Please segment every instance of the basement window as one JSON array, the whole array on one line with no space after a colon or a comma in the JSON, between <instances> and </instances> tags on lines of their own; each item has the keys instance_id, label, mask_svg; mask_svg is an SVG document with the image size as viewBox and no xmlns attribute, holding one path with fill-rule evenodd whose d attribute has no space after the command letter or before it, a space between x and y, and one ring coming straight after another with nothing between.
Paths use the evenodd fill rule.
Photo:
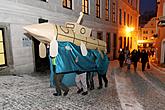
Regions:
<instances>
[{"instance_id":1,"label":"basement window","mask_svg":"<svg viewBox=\"0 0 165 110\"><path fill-rule=\"evenodd\" d=\"M47 2L48 4L48 0L42 0L40 1Z\"/></svg>"}]
</instances>

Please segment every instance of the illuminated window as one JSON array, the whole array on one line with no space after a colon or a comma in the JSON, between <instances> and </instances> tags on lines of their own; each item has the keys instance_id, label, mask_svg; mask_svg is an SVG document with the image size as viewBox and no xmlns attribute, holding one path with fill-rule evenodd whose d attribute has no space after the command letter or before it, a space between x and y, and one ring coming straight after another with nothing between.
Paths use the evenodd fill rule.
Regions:
<instances>
[{"instance_id":1,"label":"illuminated window","mask_svg":"<svg viewBox=\"0 0 165 110\"><path fill-rule=\"evenodd\" d=\"M86 14L89 14L89 10L88 12L89 8L89 5L88 0L82 0L82 12Z\"/></svg>"},{"instance_id":2,"label":"illuminated window","mask_svg":"<svg viewBox=\"0 0 165 110\"><path fill-rule=\"evenodd\" d=\"M96 17L99 18L100 18L100 0L96 0Z\"/></svg>"},{"instance_id":3,"label":"illuminated window","mask_svg":"<svg viewBox=\"0 0 165 110\"><path fill-rule=\"evenodd\" d=\"M5 58L5 53L4 44L3 33L3 29L0 29L0 66L3 65L7 64L6 63Z\"/></svg>"},{"instance_id":4,"label":"illuminated window","mask_svg":"<svg viewBox=\"0 0 165 110\"><path fill-rule=\"evenodd\" d=\"M72 9L72 0L63 0L63 7L65 8Z\"/></svg>"},{"instance_id":5,"label":"illuminated window","mask_svg":"<svg viewBox=\"0 0 165 110\"><path fill-rule=\"evenodd\" d=\"M105 14L105 20L107 20L108 22L109 18L109 0L106 0L106 1Z\"/></svg>"},{"instance_id":6,"label":"illuminated window","mask_svg":"<svg viewBox=\"0 0 165 110\"><path fill-rule=\"evenodd\" d=\"M112 5L112 22L115 23L116 21L116 4L114 2Z\"/></svg>"},{"instance_id":7,"label":"illuminated window","mask_svg":"<svg viewBox=\"0 0 165 110\"><path fill-rule=\"evenodd\" d=\"M122 11L123 10L119 9L119 23L121 26L122 22Z\"/></svg>"}]
</instances>

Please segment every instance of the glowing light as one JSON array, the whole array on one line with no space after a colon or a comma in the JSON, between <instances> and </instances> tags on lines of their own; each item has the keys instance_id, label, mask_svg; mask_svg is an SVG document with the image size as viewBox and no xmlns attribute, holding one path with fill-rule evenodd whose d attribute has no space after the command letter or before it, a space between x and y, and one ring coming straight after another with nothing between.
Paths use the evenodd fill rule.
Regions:
<instances>
[{"instance_id":1,"label":"glowing light","mask_svg":"<svg viewBox=\"0 0 165 110\"><path fill-rule=\"evenodd\" d=\"M134 27L126 27L126 32L129 33L133 31L134 31Z\"/></svg>"}]
</instances>

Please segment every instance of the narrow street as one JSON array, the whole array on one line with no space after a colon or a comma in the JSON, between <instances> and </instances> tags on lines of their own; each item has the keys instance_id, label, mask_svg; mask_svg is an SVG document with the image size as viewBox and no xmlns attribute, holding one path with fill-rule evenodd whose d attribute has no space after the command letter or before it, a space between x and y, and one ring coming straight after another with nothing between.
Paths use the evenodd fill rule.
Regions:
<instances>
[{"instance_id":1,"label":"narrow street","mask_svg":"<svg viewBox=\"0 0 165 110\"><path fill-rule=\"evenodd\" d=\"M89 94L85 96L76 93L77 90L76 87L70 87L69 93L66 97L62 96L60 97L56 97L52 95L55 91L55 89L49 87L49 74L38 73L18 75L0 76L0 110L88 110L130 110L165 110L165 80L165 74L158 71L151 66L152 69L148 69L144 72L141 71L141 65L139 62L137 72L133 72L133 66L131 66L131 71L129 72L127 71L126 66L121 70L118 67L118 61L111 61L111 64L109 66L108 75L109 83L108 88L104 88L100 90L97 89L98 85L97 77L98 76L94 77L95 83L95 89L89 92Z\"/></svg>"},{"instance_id":2,"label":"narrow street","mask_svg":"<svg viewBox=\"0 0 165 110\"><path fill-rule=\"evenodd\" d=\"M116 77L117 81L116 82L119 86L117 90L119 90L119 95L121 103L122 106L123 104L123 108L126 110L130 109L130 110L134 109L141 110L164 110L165 108L165 79L165 75L162 71L162 73L159 71L154 68L156 67L151 66L151 69L146 69L146 71L142 72L141 69L141 63L139 63L137 72L134 72L133 65L131 67L131 71L127 71L126 67L123 68L121 72L118 68L116 71ZM125 82L125 86L123 86L124 84ZM123 92L126 91L125 93ZM124 102L123 100L124 97ZM123 87L125 88L122 88ZM123 89L120 89L121 88Z\"/></svg>"}]
</instances>

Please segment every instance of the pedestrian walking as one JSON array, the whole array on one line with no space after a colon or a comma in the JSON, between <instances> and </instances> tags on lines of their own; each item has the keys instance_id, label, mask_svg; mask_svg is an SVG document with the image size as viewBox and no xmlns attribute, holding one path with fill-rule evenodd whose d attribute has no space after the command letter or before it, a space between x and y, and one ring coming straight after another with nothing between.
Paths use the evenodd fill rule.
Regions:
<instances>
[{"instance_id":1,"label":"pedestrian walking","mask_svg":"<svg viewBox=\"0 0 165 110\"><path fill-rule=\"evenodd\" d=\"M102 80L102 78L105 84L105 87L108 87L108 81L106 75L106 73L102 74L98 72L98 75L99 85L98 89L102 89L103 85Z\"/></svg>"},{"instance_id":2,"label":"pedestrian walking","mask_svg":"<svg viewBox=\"0 0 165 110\"><path fill-rule=\"evenodd\" d=\"M141 59L142 67L142 71L145 71L146 63L149 61L148 56L148 55L145 49L143 51L142 49L141 55Z\"/></svg>"},{"instance_id":3,"label":"pedestrian walking","mask_svg":"<svg viewBox=\"0 0 165 110\"><path fill-rule=\"evenodd\" d=\"M127 66L127 70L130 71L131 61L130 54L127 58L126 62Z\"/></svg>"},{"instance_id":4,"label":"pedestrian walking","mask_svg":"<svg viewBox=\"0 0 165 110\"><path fill-rule=\"evenodd\" d=\"M129 55L130 55L130 51L128 47L127 46L124 50L125 60L125 64L126 62L126 61Z\"/></svg>"},{"instance_id":5,"label":"pedestrian walking","mask_svg":"<svg viewBox=\"0 0 165 110\"><path fill-rule=\"evenodd\" d=\"M118 61L119 59L120 68L122 69L125 58L124 51L122 50L120 50L119 56Z\"/></svg>"},{"instance_id":6,"label":"pedestrian walking","mask_svg":"<svg viewBox=\"0 0 165 110\"><path fill-rule=\"evenodd\" d=\"M137 63L139 59L139 55L137 50L135 48L131 53L131 61L133 62L134 68L135 73L137 68Z\"/></svg>"},{"instance_id":7,"label":"pedestrian walking","mask_svg":"<svg viewBox=\"0 0 165 110\"><path fill-rule=\"evenodd\" d=\"M53 67L54 77L55 83L56 93L53 93L54 96L61 96L62 95L61 90L63 90L64 91L63 96L66 96L68 94L69 90L69 88L62 83L62 80L64 76L64 74L59 73L58 75L56 72L56 57L54 57L53 59L52 57L52 61Z\"/></svg>"}]
</instances>

